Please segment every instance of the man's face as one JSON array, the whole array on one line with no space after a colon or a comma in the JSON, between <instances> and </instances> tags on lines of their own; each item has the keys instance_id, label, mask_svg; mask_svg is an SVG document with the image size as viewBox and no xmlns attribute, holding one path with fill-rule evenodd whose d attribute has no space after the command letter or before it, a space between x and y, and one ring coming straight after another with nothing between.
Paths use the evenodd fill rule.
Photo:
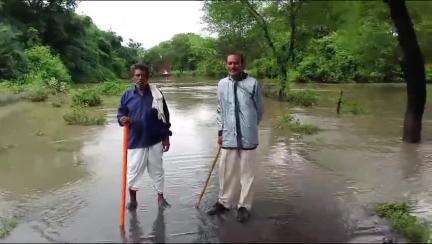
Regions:
<instances>
[{"instance_id":1,"label":"man's face","mask_svg":"<svg viewBox=\"0 0 432 244\"><path fill-rule=\"evenodd\" d=\"M227 58L226 63L226 67L228 71L230 76L236 77L240 76L240 75L244 68L242 63L241 60L240 56L236 55L229 55Z\"/></svg>"},{"instance_id":2,"label":"man's face","mask_svg":"<svg viewBox=\"0 0 432 244\"><path fill-rule=\"evenodd\" d=\"M133 77L133 81L137 86L141 88L145 87L148 83L148 74L143 70L139 69L135 69Z\"/></svg>"}]
</instances>

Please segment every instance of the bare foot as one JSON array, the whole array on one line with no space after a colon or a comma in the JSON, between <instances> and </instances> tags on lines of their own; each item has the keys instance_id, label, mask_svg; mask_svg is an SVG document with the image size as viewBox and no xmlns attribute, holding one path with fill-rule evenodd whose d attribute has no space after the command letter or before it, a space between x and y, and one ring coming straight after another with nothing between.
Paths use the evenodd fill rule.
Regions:
<instances>
[{"instance_id":1,"label":"bare foot","mask_svg":"<svg viewBox=\"0 0 432 244\"><path fill-rule=\"evenodd\" d=\"M171 207L171 206L166 200L163 195L163 194L158 193L158 197L157 198L159 207L164 208Z\"/></svg>"}]
</instances>

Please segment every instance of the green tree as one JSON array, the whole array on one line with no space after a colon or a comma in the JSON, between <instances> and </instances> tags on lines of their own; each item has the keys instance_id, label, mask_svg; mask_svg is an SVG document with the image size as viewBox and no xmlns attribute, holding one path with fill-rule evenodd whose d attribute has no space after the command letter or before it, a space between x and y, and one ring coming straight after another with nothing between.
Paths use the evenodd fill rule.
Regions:
<instances>
[{"instance_id":1,"label":"green tree","mask_svg":"<svg viewBox=\"0 0 432 244\"><path fill-rule=\"evenodd\" d=\"M0 79L12 79L17 78L20 74L25 73L28 67L28 62L27 58L24 53L23 46L19 39L21 33L9 25L0 23Z\"/></svg>"}]
</instances>

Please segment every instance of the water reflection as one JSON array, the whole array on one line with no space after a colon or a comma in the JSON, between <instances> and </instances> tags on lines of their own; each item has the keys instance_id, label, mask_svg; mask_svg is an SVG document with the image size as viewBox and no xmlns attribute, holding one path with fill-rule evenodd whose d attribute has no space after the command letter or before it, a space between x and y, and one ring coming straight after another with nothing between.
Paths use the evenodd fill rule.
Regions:
<instances>
[{"instance_id":1,"label":"water reflection","mask_svg":"<svg viewBox=\"0 0 432 244\"><path fill-rule=\"evenodd\" d=\"M152 227L152 231L146 236L143 228L141 224L138 216L137 211L133 211L129 212L129 219L128 238L123 237L123 242L132 243L139 243L144 242L149 240L155 243L165 243L166 241L165 221L164 214L165 208L158 208L158 212L156 218L153 223Z\"/></svg>"},{"instance_id":2,"label":"water reflection","mask_svg":"<svg viewBox=\"0 0 432 244\"><path fill-rule=\"evenodd\" d=\"M165 243L165 239L166 235L165 230L165 223L164 214L165 208L158 208L158 213L156 218L154 222L153 221L152 231L150 235L152 236L152 240L156 243Z\"/></svg>"},{"instance_id":3,"label":"water reflection","mask_svg":"<svg viewBox=\"0 0 432 244\"><path fill-rule=\"evenodd\" d=\"M137 213L136 211L132 211L128 213L129 219L129 242L136 243L137 243L141 242L143 237L144 233L141 226L140 225L140 221L138 220Z\"/></svg>"}]
</instances>

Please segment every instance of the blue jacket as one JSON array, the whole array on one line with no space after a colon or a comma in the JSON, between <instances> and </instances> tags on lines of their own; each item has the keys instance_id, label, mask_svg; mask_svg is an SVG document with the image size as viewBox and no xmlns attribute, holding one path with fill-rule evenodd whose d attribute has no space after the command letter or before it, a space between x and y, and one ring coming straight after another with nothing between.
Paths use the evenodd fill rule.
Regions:
<instances>
[{"instance_id":1,"label":"blue jacket","mask_svg":"<svg viewBox=\"0 0 432 244\"><path fill-rule=\"evenodd\" d=\"M255 149L258 145L258 126L261 120L263 111L262 104L261 89L256 79L244 73L241 80L235 81L230 76L220 80L218 84L218 92L217 90L218 99L217 120L219 132L223 139L222 144L222 148L241 149Z\"/></svg>"},{"instance_id":2,"label":"blue jacket","mask_svg":"<svg viewBox=\"0 0 432 244\"><path fill-rule=\"evenodd\" d=\"M121 98L120 104L118 110L117 116L119 124L122 126L119 119L124 116L129 116L131 119L129 130L129 134L128 149L145 148L160 142L172 134L172 133L169 129L171 125L169 122L169 111L165 99L163 99L163 109L167 124L158 119L158 111L152 107L153 97L149 88L145 90L143 95L140 95L137 88L133 88L126 91Z\"/></svg>"}]
</instances>

